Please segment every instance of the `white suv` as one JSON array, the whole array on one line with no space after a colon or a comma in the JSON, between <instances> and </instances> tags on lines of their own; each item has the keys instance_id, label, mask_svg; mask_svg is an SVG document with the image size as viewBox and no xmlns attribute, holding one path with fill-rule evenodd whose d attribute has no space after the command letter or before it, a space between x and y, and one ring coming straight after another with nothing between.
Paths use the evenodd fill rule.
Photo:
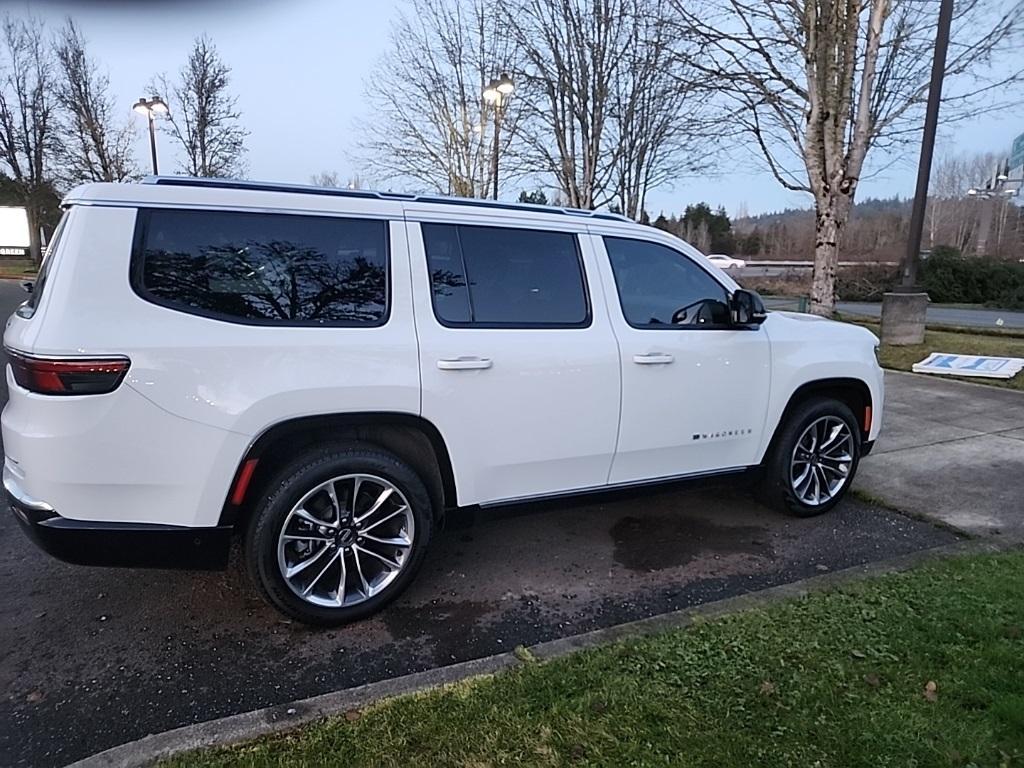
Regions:
<instances>
[{"instance_id":1,"label":"white suv","mask_svg":"<svg viewBox=\"0 0 1024 768\"><path fill-rule=\"evenodd\" d=\"M242 534L249 572L273 606L306 623L335 624L367 616L395 597L412 580L444 510L757 469L763 501L804 516L835 506L878 433L884 386L872 333L805 315L772 312L684 241L612 214L466 200L160 176L141 184L89 184L73 191L35 289L6 325L9 401L3 413L4 487L27 534L51 554L73 563L157 567L224 567L233 531Z\"/></svg>"}]
</instances>

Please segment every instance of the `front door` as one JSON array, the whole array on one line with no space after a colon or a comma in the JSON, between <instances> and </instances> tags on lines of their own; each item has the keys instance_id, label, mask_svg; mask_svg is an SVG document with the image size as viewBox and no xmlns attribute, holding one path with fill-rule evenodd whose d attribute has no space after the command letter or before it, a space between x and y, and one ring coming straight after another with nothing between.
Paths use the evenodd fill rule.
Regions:
<instances>
[{"instance_id":1,"label":"front door","mask_svg":"<svg viewBox=\"0 0 1024 768\"><path fill-rule=\"evenodd\" d=\"M711 272L683 251L668 244L627 237L593 235L591 240L599 256L612 323L621 349L622 405L618 445L609 480L613 484L702 473L756 464L765 422L770 383L770 345L766 332L759 327L737 328L729 325L728 291Z\"/></svg>"},{"instance_id":2,"label":"front door","mask_svg":"<svg viewBox=\"0 0 1024 768\"><path fill-rule=\"evenodd\" d=\"M460 506L605 486L614 451L619 414L619 362L615 338L604 308L592 309L590 296L601 296L601 284L590 252L587 264L576 232L530 229L527 223L497 219L491 225L471 225L425 220L408 222L422 388L422 415L439 429L451 455Z\"/></svg>"}]
</instances>

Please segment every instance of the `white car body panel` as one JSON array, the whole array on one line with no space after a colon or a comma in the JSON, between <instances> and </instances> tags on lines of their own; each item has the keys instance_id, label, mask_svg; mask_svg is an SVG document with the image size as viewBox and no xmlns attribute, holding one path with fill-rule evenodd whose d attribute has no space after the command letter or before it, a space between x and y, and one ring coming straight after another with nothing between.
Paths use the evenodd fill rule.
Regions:
<instances>
[{"instance_id":1,"label":"white car body panel","mask_svg":"<svg viewBox=\"0 0 1024 768\"><path fill-rule=\"evenodd\" d=\"M738 285L691 246L650 226L528 209L511 210L383 198L179 186L95 184L76 189L65 202L72 206L34 317L11 316L3 338L7 348L39 356L126 355L132 362L124 383L110 394L59 397L31 394L8 377L10 399L1 419L8 474L25 493L72 519L203 527L216 525L246 451L262 433L288 420L321 414L390 413L421 417L436 427L450 455L458 505L483 504L750 466L759 462L794 390L809 381L839 377L862 381L870 390L875 413L869 439L878 437L883 389L871 334L856 327L774 312L758 330L639 331L625 323L601 237L607 234L658 241L694 259L731 292ZM152 304L135 293L128 279L137 207L174 207L374 218L390 221L389 321L373 328L256 326L205 318ZM514 329L446 328L435 319L420 227L427 220L576 232L580 243L593 320L588 328ZM470 356L491 358L487 369L439 370L437 361ZM654 351L673 354L672 366L635 366L631 356ZM694 442L693 435L747 430L751 432Z\"/></svg>"}]
</instances>

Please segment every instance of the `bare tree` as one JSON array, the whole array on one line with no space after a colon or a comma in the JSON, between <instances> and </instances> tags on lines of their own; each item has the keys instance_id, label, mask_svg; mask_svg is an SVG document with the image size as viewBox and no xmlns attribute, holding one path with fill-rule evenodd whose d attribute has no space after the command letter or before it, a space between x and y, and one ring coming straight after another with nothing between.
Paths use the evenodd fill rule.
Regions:
<instances>
[{"instance_id":1,"label":"bare tree","mask_svg":"<svg viewBox=\"0 0 1024 768\"><path fill-rule=\"evenodd\" d=\"M181 70L177 81L171 82L163 75L156 77L150 87L151 91L166 96L170 108L165 129L182 147L185 159L180 168L189 175L203 177L241 177L244 173L245 140L249 133L241 124L237 100L228 90L231 69L221 58L212 41L203 36L196 39L187 63Z\"/></svg>"},{"instance_id":2,"label":"bare tree","mask_svg":"<svg viewBox=\"0 0 1024 768\"><path fill-rule=\"evenodd\" d=\"M814 313L830 315L834 308L834 286L840 243L869 151L877 147L887 149L918 138L934 46L936 3L912 0L712 0L700 6L686 0L672 0L686 33L698 37L707 56L696 64L727 102L728 121L743 140L753 145L775 178L787 189L808 193L814 199L816 232L811 300ZM1006 69L1006 53L1021 48L1024 6L1019 0L961 0L957 5L946 71L947 84L942 116L944 123L987 109L1000 109L1011 97L1007 88L1024 80L1024 62L1019 58Z\"/></svg>"},{"instance_id":3,"label":"bare tree","mask_svg":"<svg viewBox=\"0 0 1024 768\"><path fill-rule=\"evenodd\" d=\"M612 106L608 144L615 149L607 154L615 160L611 184L621 211L630 218L637 219L643 211L648 191L705 168L712 154L707 112L701 98L703 92L688 59L696 53L677 34L667 15L665 4L659 1L635 0L628 9L627 44L620 69L612 79Z\"/></svg>"},{"instance_id":4,"label":"bare tree","mask_svg":"<svg viewBox=\"0 0 1024 768\"><path fill-rule=\"evenodd\" d=\"M324 171L314 174L310 178L310 183L315 186L330 188L338 188L342 186L341 178L337 171Z\"/></svg>"},{"instance_id":5,"label":"bare tree","mask_svg":"<svg viewBox=\"0 0 1024 768\"><path fill-rule=\"evenodd\" d=\"M59 69L57 92L62 106L60 124L61 140L59 177L68 186L87 181L119 182L139 177L132 147L135 136L133 124L128 120L115 124L116 111L107 76L100 72L95 61L89 58L84 37L69 17L57 38L55 48Z\"/></svg>"},{"instance_id":6,"label":"bare tree","mask_svg":"<svg viewBox=\"0 0 1024 768\"><path fill-rule=\"evenodd\" d=\"M673 24L665 0L511 0L503 5L505 24L523 51L523 66L516 79L521 83L524 114L522 133L525 167L537 174L553 176L566 203L584 209L609 204L634 219L642 216L647 190L702 167L706 158L703 111L695 98L695 79L685 75L692 50Z\"/></svg>"},{"instance_id":7,"label":"bare tree","mask_svg":"<svg viewBox=\"0 0 1024 768\"><path fill-rule=\"evenodd\" d=\"M965 253L976 239L980 209L989 203L976 199L968 195L968 190L986 178L997 164L998 158L994 153L958 154L947 153L939 157L933 169L926 219L930 247L950 244Z\"/></svg>"},{"instance_id":8,"label":"bare tree","mask_svg":"<svg viewBox=\"0 0 1024 768\"><path fill-rule=\"evenodd\" d=\"M568 206L592 209L613 200L614 181L618 155L608 130L616 77L623 70L631 43L628 12L632 0L511 0L503 5L505 25L523 49L524 65L519 75L528 112L528 127L523 131L530 165L535 170L552 174Z\"/></svg>"},{"instance_id":9,"label":"bare tree","mask_svg":"<svg viewBox=\"0 0 1024 768\"><path fill-rule=\"evenodd\" d=\"M363 181L358 175L350 176L347 180L343 181L341 175L336 171L324 171L314 174L310 178L310 183L315 186L330 188L363 189Z\"/></svg>"},{"instance_id":10,"label":"bare tree","mask_svg":"<svg viewBox=\"0 0 1024 768\"><path fill-rule=\"evenodd\" d=\"M51 165L57 145L54 95L55 83L52 50L46 40L42 22L34 18L20 19L4 16L2 23L0 58L0 160L7 170L13 186L26 209L30 232L30 255L38 263L41 259L40 227L47 195L52 197Z\"/></svg>"},{"instance_id":11,"label":"bare tree","mask_svg":"<svg viewBox=\"0 0 1024 768\"><path fill-rule=\"evenodd\" d=\"M373 113L361 129L370 136L362 145L366 168L375 178L400 181L436 192L471 197L487 197L493 182L491 158L495 114L481 98L485 84L501 72L515 68L516 46L503 26L497 0L411 0L409 10L401 15L392 30L390 47L366 85L366 95ZM517 94L502 110L499 152L506 158L515 140L519 113ZM516 178L507 162L501 178Z\"/></svg>"}]
</instances>

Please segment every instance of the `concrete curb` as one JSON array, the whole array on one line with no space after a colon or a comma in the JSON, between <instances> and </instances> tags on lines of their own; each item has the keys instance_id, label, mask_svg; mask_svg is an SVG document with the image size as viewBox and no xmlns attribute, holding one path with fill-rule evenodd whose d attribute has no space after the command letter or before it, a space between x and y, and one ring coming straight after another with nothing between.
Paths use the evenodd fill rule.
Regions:
<instances>
[{"instance_id":1,"label":"concrete curb","mask_svg":"<svg viewBox=\"0 0 1024 768\"><path fill-rule=\"evenodd\" d=\"M530 646L520 655L509 652L321 695L293 702L178 728L117 746L71 764L67 768L140 768L181 753L201 748L231 745L283 732L391 697L415 693L533 662L528 659L550 660L585 649L689 626L696 620L704 620L832 589L866 577L903 571L928 561L965 554L992 553L1016 548L1020 544L1013 541L970 540L845 569L673 612Z\"/></svg>"}]
</instances>

